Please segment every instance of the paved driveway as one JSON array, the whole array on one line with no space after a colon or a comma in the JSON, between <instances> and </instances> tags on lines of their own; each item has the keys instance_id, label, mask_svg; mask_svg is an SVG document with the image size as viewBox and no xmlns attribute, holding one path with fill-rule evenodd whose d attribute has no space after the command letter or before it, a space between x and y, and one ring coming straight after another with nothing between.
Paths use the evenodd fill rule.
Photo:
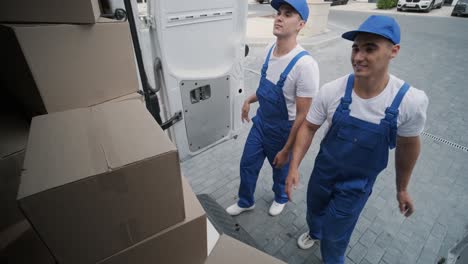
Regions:
<instances>
[{"instance_id":1,"label":"paved driveway","mask_svg":"<svg viewBox=\"0 0 468 264\"><path fill-rule=\"evenodd\" d=\"M416 213L409 218L404 218L399 213L395 197L395 183L394 158L390 160L387 170L380 175L375 185L373 193L363 212L355 229L346 255L347 264L397 264L436 264L447 252L468 230L468 178L465 173L468 169L468 151L451 146L449 140L468 147L468 120L466 115L468 111L465 68L468 68L468 60L462 55L467 38L465 31L468 20L461 18L441 17L431 18L444 10L450 11L452 7L444 7L431 13L397 12L403 16L399 18L404 35L402 52L392 68L392 72L419 88L424 88L430 99L430 107L426 129L429 134L422 137L422 153L412 177L410 191L416 204ZM293 264L321 264L319 246L314 246L310 251L297 249L296 238L307 229L305 219L306 201L306 186L324 131L320 130L300 168L301 178L299 187L294 196L294 202L288 204L284 212L278 217L267 216L268 208L273 199L271 172L270 166L266 164L261 172L257 185L255 210L241 215L235 218L252 236L264 251ZM242 129L238 138L216 146L183 163L182 168L196 193L207 193L214 197L221 206L226 207L236 201L239 182L239 163L250 123ZM322 84L350 71L348 56L351 43L338 39L325 45L311 46L310 51L321 65L320 72ZM375 10L375 4L352 2L348 5L333 7L329 19L330 34L340 35L343 31L355 28L370 13L344 12L336 9L365 7L369 9L363 12L385 12L397 14L396 10ZM251 51L245 62L245 66L253 71L246 70L245 87L247 94L254 93L258 82L258 73L253 72L261 67L264 46L251 46ZM321 35L310 38L311 42L319 40ZM440 136L443 140L432 138L430 134ZM250 111L255 112L255 103ZM426 25L431 25L432 29L428 30Z\"/></svg>"}]
</instances>

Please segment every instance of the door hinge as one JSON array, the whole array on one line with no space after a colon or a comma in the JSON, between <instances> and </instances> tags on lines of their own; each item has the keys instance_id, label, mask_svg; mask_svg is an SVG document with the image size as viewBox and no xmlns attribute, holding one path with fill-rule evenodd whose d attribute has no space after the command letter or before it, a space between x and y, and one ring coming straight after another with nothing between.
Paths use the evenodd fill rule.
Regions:
<instances>
[{"instance_id":1,"label":"door hinge","mask_svg":"<svg viewBox=\"0 0 468 264\"><path fill-rule=\"evenodd\" d=\"M178 111L180 112L176 112L170 119L165 122L161 124L161 128L164 130L168 129L176 123L182 120L183 119L182 112L183 111Z\"/></svg>"}]
</instances>

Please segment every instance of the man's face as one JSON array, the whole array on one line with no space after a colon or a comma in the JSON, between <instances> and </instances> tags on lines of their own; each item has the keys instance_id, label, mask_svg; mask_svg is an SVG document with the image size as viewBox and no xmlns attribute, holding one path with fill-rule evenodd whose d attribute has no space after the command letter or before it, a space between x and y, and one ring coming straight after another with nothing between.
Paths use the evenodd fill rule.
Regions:
<instances>
[{"instance_id":1,"label":"man's face","mask_svg":"<svg viewBox=\"0 0 468 264\"><path fill-rule=\"evenodd\" d=\"M397 56L400 46L394 44L388 40L378 35L366 33L359 33L356 37L352 46L351 61L355 75L358 77L371 77L386 73L391 59Z\"/></svg>"},{"instance_id":2,"label":"man's face","mask_svg":"<svg viewBox=\"0 0 468 264\"><path fill-rule=\"evenodd\" d=\"M296 36L300 30L304 27L305 23L297 12L289 5L283 4L279 8L275 17L274 24L273 33L276 37L281 38L286 38L292 36Z\"/></svg>"}]
</instances>

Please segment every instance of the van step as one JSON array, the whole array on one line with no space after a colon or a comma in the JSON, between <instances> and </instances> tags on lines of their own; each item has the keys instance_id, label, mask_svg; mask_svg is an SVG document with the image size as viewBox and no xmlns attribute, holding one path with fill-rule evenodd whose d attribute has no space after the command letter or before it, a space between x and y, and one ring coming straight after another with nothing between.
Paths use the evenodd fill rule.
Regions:
<instances>
[{"instance_id":1,"label":"van step","mask_svg":"<svg viewBox=\"0 0 468 264\"><path fill-rule=\"evenodd\" d=\"M226 234L236 239L253 247L263 251L263 249L259 247L255 241L245 229L241 225L237 223L233 217L226 212L224 208L217 203L210 195L206 194L201 194L196 196L205 210L209 220L220 234Z\"/></svg>"}]
</instances>

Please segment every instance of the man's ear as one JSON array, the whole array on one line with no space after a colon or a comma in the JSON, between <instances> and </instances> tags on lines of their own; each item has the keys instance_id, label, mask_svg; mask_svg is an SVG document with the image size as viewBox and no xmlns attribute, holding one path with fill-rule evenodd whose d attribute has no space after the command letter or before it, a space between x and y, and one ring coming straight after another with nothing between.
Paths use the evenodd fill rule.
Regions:
<instances>
[{"instance_id":1,"label":"man's ear","mask_svg":"<svg viewBox=\"0 0 468 264\"><path fill-rule=\"evenodd\" d=\"M302 30L305 26L306 22L304 20L300 20L299 27L298 26L298 31Z\"/></svg>"},{"instance_id":2,"label":"man's ear","mask_svg":"<svg viewBox=\"0 0 468 264\"><path fill-rule=\"evenodd\" d=\"M400 50L400 45L398 44L394 45L393 45L391 49L391 57L392 59L396 57L398 54Z\"/></svg>"}]
</instances>

